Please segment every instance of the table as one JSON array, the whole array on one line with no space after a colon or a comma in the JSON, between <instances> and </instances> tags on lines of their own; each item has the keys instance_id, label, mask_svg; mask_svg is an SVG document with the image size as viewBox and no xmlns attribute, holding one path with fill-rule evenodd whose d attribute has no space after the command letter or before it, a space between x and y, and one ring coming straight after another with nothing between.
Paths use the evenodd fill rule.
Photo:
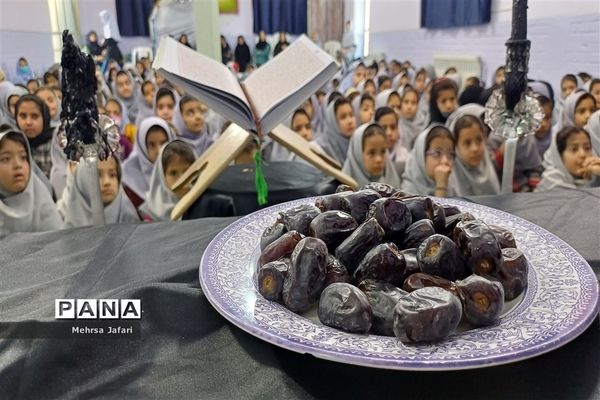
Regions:
<instances>
[{"instance_id":1,"label":"table","mask_svg":"<svg viewBox=\"0 0 600 400\"><path fill-rule=\"evenodd\" d=\"M229 323L214 310L203 295L198 280L198 266L203 251L214 236L236 218L216 218L174 222L82 228L49 233L15 234L0 241L0 321L53 319L55 298L139 298L143 302L142 339L0 339L0 398L138 398L183 399L192 398L247 399L328 399L332 398L407 399L600 399L600 325L598 318L580 337L559 349L538 357L512 364L483 369L448 372L414 372L381 370L345 365L291 352L261 341ZM568 191L472 198L468 200L509 211L551 230L581 252L598 274L600 270L600 188L586 191Z\"/></svg>"}]
</instances>

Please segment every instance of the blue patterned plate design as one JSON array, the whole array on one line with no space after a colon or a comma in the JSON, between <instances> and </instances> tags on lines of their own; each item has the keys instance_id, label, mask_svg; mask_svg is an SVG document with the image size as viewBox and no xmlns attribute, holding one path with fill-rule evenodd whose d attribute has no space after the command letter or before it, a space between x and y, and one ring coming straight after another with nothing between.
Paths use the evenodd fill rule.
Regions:
<instances>
[{"instance_id":1,"label":"blue patterned plate design","mask_svg":"<svg viewBox=\"0 0 600 400\"><path fill-rule=\"evenodd\" d=\"M199 274L201 286L210 303L227 319L245 331L272 344L300 353L307 353L320 358L345 363L379 368L409 370L450 370L476 368L509 363L533 357L551 351L573 340L592 323L599 311L598 282L590 266L574 249L551 233L540 227L516 216L488 207L453 199L434 199L439 203L457 206L487 223L507 227L513 232L519 248L524 252L530 265L527 290L493 326L456 332L444 341L432 344L404 345L397 338L366 334L351 334L325 326L312 317L295 314L279 304L264 299L257 291L253 276L256 262L260 254L259 241L263 230L274 222L279 212L304 203L314 203L315 198L308 198L266 208L237 220L217 235L208 246L201 260Z\"/></svg>"}]
</instances>

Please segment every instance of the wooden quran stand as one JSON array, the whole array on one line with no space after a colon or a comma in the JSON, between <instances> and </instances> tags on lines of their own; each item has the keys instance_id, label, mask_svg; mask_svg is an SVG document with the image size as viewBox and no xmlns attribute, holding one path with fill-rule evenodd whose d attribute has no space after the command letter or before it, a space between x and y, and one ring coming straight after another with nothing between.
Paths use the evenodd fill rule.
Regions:
<instances>
[{"instance_id":1,"label":"wooden quran stand","mask_svg":"<svg viewBox=\"0 0 600 400\"><path fill-rule=\"evenodd\" d=\"M171 188L174 192L185 185L193 185L189 192L178 201L171 214L171 220L178 220L193 205L210 185L221 173L242 151L252 139L252 134L235 124L231 124L229 128L193 163ZM269 134L272 139L290 151L296 154L329 176L333 177L342 183L355 189L359 186L354 179L341 171L341 166L334 160L315 148L311 144L288 127L280 124Z\"/></svg>"}]
</instances>

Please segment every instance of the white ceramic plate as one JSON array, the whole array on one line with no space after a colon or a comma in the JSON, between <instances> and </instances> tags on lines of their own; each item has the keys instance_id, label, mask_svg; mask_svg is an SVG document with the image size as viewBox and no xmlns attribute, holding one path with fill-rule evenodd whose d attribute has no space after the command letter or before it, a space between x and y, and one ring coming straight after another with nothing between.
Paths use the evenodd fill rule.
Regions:
<instances>
[{"instance_id":1,"label":"white ceramic plate","mask_svg":"<svg viewBox=\"0 0 600 400\"><path fill-rule=\"evenodd\" d=\"M351 334L325 326L317 321L295 314L279 304L266 300L258 293L253 280L253 272L260 253L259 242L263 230L277 218L278 212L303 203L314 203L313 197L270 207L241 218L220 232L208 246L202 258L199 270L201 287L211 304L226 318L247 332L275 345L297 352L311 354L320 358L351 364L382 368L414 370L446 370L475 368L508 363L536 356L553 350L571 341L585 330L598 314L598 282L590 266L574 249L551 233L540 227L516 216L484 206L453 199L435 199L443 204L455 205L488 223L498 225L511 229L519 247L525 254L530 264L527 289L520 303L504 314L496 325L456 333L446 340L436 344L403 345L397 338L372 335Z\"/></svg>"}]
</instances>

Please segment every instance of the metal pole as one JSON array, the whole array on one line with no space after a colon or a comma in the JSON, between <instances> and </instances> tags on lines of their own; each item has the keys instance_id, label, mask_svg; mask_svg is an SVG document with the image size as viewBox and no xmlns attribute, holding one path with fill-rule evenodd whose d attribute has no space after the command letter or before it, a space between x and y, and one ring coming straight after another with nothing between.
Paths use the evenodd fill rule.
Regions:
<instances>
[{"instance_id":1,"label":"metal pole","mask_svg":"<svg viewBox=\"0 0 600 400\"><path fill-rule=\"evenodd\" d=\"M506 79L504 85L504 89L507 111L512 112L527 88L527 77L529 57L530 42L527 38L527 0L513 0L511 37L506 41L507 53L505 69ZM501 194L512 193L512 183L516 156L517 142L518 141L516 133L505 142L502 184Z\"/></svg>"}]
</instances>

